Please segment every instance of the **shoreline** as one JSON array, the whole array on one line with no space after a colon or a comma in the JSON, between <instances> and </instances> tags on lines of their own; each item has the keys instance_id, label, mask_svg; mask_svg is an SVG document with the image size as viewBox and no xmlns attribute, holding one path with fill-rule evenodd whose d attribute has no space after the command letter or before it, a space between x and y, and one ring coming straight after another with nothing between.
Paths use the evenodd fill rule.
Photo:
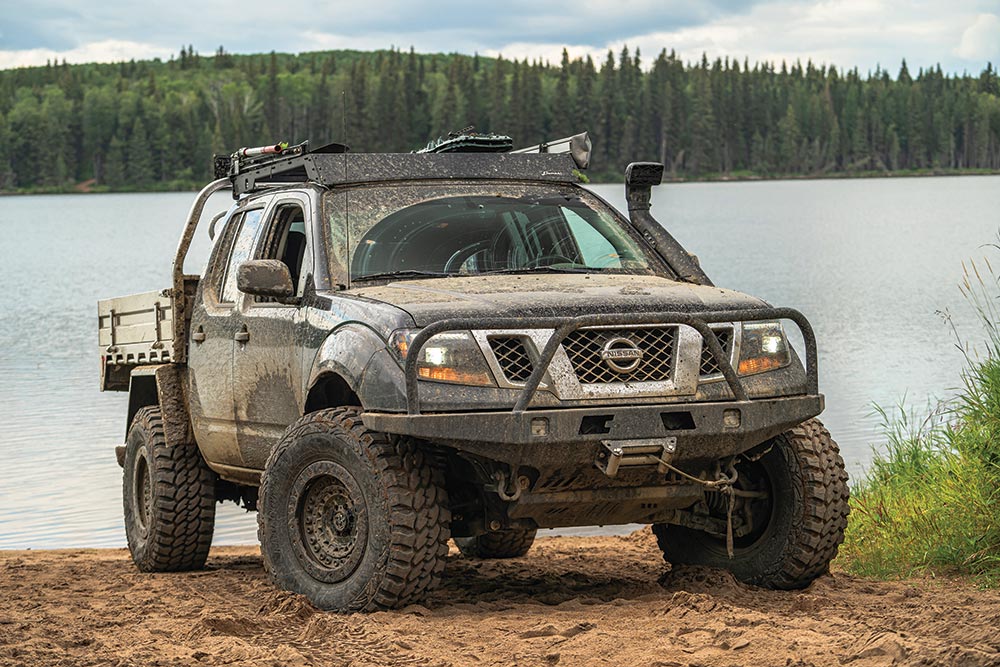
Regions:
<instances>
[{"instance_id":1,"label":"shoreline","mask_svg":"<svg viewBox=\"0 0 1000 667\"><path fill-rule=\"evenodd\" d=\"M749 173L729 174L711 174L695 177L677 176L664 172L663 184L710 183L726 183L786 181L851 180L943 177L1000 176L1000 170L978 169L959 170L931 169L921 170L853 172L833 172L821 174L794 174L766 175ZM164 187L144 188L137 187L115 188L92 185L92 180L83 183L58 187L0 191L0 197L41 195L92 194L142 194L188 192L194 193L199 191L201 186L196 183L179 184L175 187L165 183ZM622 184L623 180L592 177L586 185Z\"/></svg>"}]
</instances>

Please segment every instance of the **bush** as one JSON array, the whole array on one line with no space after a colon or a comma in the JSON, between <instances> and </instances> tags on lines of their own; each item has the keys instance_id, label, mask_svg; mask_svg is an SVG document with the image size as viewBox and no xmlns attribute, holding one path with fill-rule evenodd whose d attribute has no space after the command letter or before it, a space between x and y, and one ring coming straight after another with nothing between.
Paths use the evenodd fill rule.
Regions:
<instances>
[{"instance_id":1,"label":"bush","mask_svg":"<svg viewBox=\"0 0 1000 667\"><path fill-rule=\"evenodd\" d=\"M1000 340L998 302L1000 295L1000 280L987 261L981 270L974 262L966 267L962 293L978 314L986 333L985 354L977 355L964 346L966 360L961 391L955 399L933 410L920 422L901 408L891 414L879 408L887 441L883 451L877 451L866 478L853 489L851 520L841 552L843 567L858 574L883 578L939 573L975 575L991 586L1000 583Z\"/></svg>"}]
</instances>

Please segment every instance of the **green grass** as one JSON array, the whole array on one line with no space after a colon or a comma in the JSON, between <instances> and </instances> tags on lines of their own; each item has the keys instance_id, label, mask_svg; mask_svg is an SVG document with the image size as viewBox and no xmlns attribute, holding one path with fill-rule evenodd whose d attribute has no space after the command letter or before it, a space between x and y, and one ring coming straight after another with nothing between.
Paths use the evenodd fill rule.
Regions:
<instances>
[{"instance_id":1,"label":"green grass","mask_svg":"<svg viewBox=\"0 0 1000 667\"><path fill-rule=\"evenodd\" d=\"M880 578L895 578L919 575L971 575L989 587L1000 585L1000 329L1000 281L987 260L980 266L968 264L961 292L976 310L986 333L985 351L979 356L964 346L966 360L961 391L954 400L931 410L921 420L899 408L891 413L878 407L887 443L877 451L865 478L852 488L852 512L839 563L850 572Z\"/></svg>"}]
</instances>

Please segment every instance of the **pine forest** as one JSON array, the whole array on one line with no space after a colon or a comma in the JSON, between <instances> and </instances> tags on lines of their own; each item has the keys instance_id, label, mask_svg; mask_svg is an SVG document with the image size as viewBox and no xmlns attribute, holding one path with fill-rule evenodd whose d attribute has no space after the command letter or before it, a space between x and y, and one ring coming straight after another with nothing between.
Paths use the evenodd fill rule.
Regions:
<instances>
[{"instance_id":1,"label":"pine forest","mask_svg":"<svg viewBox=\"0 0 1000 667\"><path fill-rule=\"evenodd\" d=\"M509 134L520 147L589 130L595 146L590 179L614 180L630 160L662 161L673 179L731 178L982 172L1000 171L1000 78L990 63L976 74L947 74L938 67L911 72L904 61L895 72L880 68L864 73L808 63L760 64L724 59L685 63L666 49L649 62L637 51L609 52L602 62L563 56L561 64L460 55L426 55L394 49L374 52L343 51L290 54L233 55L220 47L213 56L202 56L187 46L167 62L161 60L79 65L62 63L0 71L0 191L191 189L211 178L212 154L279 141L344 142L354 151L408 152L450 132L473 126L477 131Z\"/></svg>"}]
</instances>

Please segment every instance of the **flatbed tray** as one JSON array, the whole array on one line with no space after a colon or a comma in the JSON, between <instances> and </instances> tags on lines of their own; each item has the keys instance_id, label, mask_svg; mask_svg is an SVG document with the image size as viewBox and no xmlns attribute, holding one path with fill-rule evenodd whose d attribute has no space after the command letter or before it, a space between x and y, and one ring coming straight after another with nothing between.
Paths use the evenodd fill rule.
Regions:
<instances>
[{"instance_id":1,"label":"flatbed tray","mask_svg":"<svg viewBox=\"0 0 1000 667\"><path fill-rule=\"evenodd\" d=\"M165 290L142 293L98 301L99 333L99 343L105 366L132 366L148 364L170 363L174 358L173 319L174 307L173 300Z\"/></svg>"}]
</instances>

